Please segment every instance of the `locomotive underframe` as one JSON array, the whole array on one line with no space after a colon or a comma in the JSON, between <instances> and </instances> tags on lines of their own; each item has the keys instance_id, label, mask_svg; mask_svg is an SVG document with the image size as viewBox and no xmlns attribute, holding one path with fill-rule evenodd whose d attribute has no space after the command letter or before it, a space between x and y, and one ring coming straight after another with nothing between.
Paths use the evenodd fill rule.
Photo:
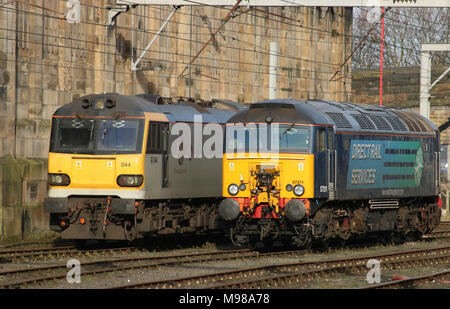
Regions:
<instances>
[{"instance_id":1,"label":"locomotive underframe","mask_svg":"<svg viewBox=\"0 0 450 309\"><path fill-rule=\"evenodd\" d=\"M269 244L277 239L298 247L309 247L313 241L320 241L325 242L333 240L345 241L350 238L355 238L370 235L381 235L388 240L396 238L403 238L410 235L417 237L429 232L439 224L441 215L435 196L416 198L406 198L399 201L399 207L388 207L381 209L371 209L368 200L331 202L325 202L303 220L297 223L290 222L285 218L264 218L258 219L241 216L228 226L230 238L236 245L250 244L259 240Z\"/></svg>"},{"instance_id":2,"label":"locomotive underframe","mask_svg":"<svg viewBox=\"0 0 450 309\"><path fill-rule=\"evenodd\" d=\"M125 240L132 241L139 238L170 234L201 232L218 228L216 209L216 201L212 199L199 199L163 201L155 200L125 200L108 197L69 197L68 202L68 212L50 213L50 226L52 230L60 232L63 239Z\"/></svg>"}]
</instances>

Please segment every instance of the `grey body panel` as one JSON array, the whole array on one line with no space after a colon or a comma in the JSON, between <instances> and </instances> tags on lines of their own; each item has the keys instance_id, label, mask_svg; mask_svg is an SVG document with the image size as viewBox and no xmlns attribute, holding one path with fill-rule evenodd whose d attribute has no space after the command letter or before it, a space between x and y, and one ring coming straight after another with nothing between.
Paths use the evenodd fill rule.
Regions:
<instances>
[{"instance_id":1,"label":"grey body panel","mask_svg":"<svg viewBox=\"0 0 450 309\"><path fill-rule=\"evenodd\" d=\"M220 197L222 192L222 159L217 159L195 158L189 159L186 158L178 160L169 155L168 164L168 175L167 186L163 188L163 155L159 154L147 154L145 160L145 175L151 179L145 181L145 199L170 199L193 198Z\"/></svg>"}]
</instances>

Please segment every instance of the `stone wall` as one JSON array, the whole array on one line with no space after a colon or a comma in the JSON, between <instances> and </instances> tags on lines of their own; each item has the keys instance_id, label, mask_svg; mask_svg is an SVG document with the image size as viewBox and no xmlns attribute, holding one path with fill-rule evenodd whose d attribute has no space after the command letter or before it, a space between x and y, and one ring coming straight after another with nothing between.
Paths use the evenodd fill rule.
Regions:
<instances>
[{"instance_id":1,"label":"stone wall","mask_svg":"<svg viewBox=\"0 0 450 309\"><path fill-rule=\"evenodd\" d=\"M20 236L24 238L27 234L36 230L46 230L49 222L49 216L43 210L42 203L47 193L47 159L14 159L11 157L7 157L0 160L0 240L12 236Z\"/></svg>"},{"instance_id":2,"label":"stone wall","mask_svg":"<svg viewBox=\"0 0 450 309\"><path fill-rule=\"evenodd\" d=\"M269 45L273 40L279 44L277 80L277 92L279 97L332 99L345 101L350 98L351 84L351 63L346 64L333 81L329 80L351 52L352 9L319 7L315 8L258 8L247 12L247 7L239 8L230 20L182 75L184 69L220 25L230 8L198 7L185 6L179 9L170 22L145 55L138 71L131 70L131 62L137 59L173 9L169 6L137 6L117 16L115 27L109 27L107 4L115 4L109 0L80 0L80 22L69 23L67 17L74 8L67 8L68 1L50 0L8 1L0 6L0 158L4 158L2 170L12 165L23 173L12 179L0 178L1 189L0 208L2 212L2 233L17 234L16 223L9 224L12 215L12 222L23 221L19 204L23 205L36 198L41 204L45 195L46 164L41 166L39 179L25 178L26 170L33 170L33 161L22 162L21 158L40 160L47 158L52 114L58 107L86 94L109 92L124 94L154 93L166 96L188 96L206 99L229 99L241 102L254 102L268 97L269 66Z\"/></svg>"},{"instance_id":3,"label":"stone wall","mask_svg":"<svg viewBox=\"0 0 450 309\"><path fill-rule=\"evenodd\" d=\"M65 19L69 10L66 6L67 1L47 0L30 0L9 3L0 7L0 157L10 155L14 157L43 158L47 157L51 115L60 106L89 93L116 92L123 94L156 93L165 96L189 96L207 99L216 98L247 102L268 98L269 62L269 45L272 40L279 44L278 97L348 100L350 96L350 64L346 65L332 82L331 77L351 51L351 34L352 10L341 8L262 8L258 11L243 12L246 8L239 9L188 69L180 75L225 17L229 8L197 7L181 7L145 55L138 71L131 70L131 61L136 60L173 9L169 6L139 6L119 15L113 28L108 28L108 12L105 8L108 1L81 0L80 23L70 23ZM285 16L290 19L280 18L273 14Z\"/></svg>"},{"instance_id":4,"label":"stone wall","mask_svg":"<svg viewBox=\"0 0 450 309\"><path fill-rule=\"evenodd\" d=\"M419 114L420 78L420 67L412 67L410 68L399 68L384 70L383 75L383 105L411 109ZM375 71L370 71L354 70L352 76L352 92L351 101L356 103L379 104L379 72ZM450 74L448 74L431 90L430 111L430 120L438 127L443 123L447 121L450 116ZM433 66L431 81L434 82L448 67L438 67ZM441 133L441 144L450 144L450 128Z\"/></svg>"}]
</instances>

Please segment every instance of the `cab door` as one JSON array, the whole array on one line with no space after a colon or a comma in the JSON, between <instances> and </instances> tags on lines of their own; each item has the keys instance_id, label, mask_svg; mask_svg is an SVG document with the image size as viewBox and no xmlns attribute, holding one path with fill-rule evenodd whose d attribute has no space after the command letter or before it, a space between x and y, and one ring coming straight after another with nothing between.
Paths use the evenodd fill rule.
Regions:
<instances>
[{"instance_id":1,"label":"cab door","mask_svg":"<svg viewBox=\"0 0 450 309\"><path fill-rule=\"evenodd\" d=\"M147 144L147 154L151 155L150 163L152 167L151 172L152 179L160 178L161 182L161 188L165 188L168 186L169 178L168 180L169 175L168 171L169 171L168 163L169 159L168 149L169 145L168 139L170 131L169 123L163 122L157 122L151 121L149 124L149 130ZM155 180L154 183L158 183Z\"/></svg>"},{"instance_id":2,"label":"cab door","mask_svg":"<svg viewBox=\"0 0 450 309\"><path fill-rule=\"evenodd\" d=\"M317 127L315 130L315 150L314 148L315 156L315 170L314 174L315 188L315 197L320 198L328 198L328 169L329 171L328 162L329 152L327 151L326 138L326 129L323 127Z\"/></svg>"},{"instance_id":3,"label":"cab door","mask_svg":"<svg viewBox=\"0 0 450 309\"><path fill-rule=\"evenodd\" d=\"M333 129L329 127L317 127L315 131L315 176L314 180L315 186L315 196L318 198L322 198L335 199L335 181L336 171L335 173L336 166L335 161L336 157L336 153L333 148Z\"/></svg>"},{"instance_id":4,"label":"cab door","mask_svg":"<svg viewBox=\"0 0 450 309\"><path fill-rule=\"evenodd\" d=\"M334 146L334 129L331 127L327 127L326 130L327 165L328 167L327 175L328 191L328 196L329 200L333 200L336 198L337 178L337 152Z\"/></svg>"}]
</instances>

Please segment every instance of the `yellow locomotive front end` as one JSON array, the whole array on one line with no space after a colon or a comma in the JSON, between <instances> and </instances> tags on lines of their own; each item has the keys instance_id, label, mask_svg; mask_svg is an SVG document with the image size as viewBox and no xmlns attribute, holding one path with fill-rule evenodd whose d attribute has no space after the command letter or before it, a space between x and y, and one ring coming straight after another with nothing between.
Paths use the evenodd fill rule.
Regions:
<instances>
[{"instance_id":1,"label":"yellow locomotive front end","mask_svg":"<svg viewBox=\"0 0 450 309\"><path fill-rule=\"evenodd\" d=\"M143 141L147 131L144 113L139 116L122 113L113 112L116 103L104 95L89 100L85 99L81 103L64 108L53 116L48 168L48 197L45 202L45 208L50 214L50 228L61 233L62 238L73 239L133 239L137 236L134 229L137 207L145 197L144 184L144 162Z\"/></svg>"},{"instance_id":2,"label":"yellow locomotive front end","mask_svg":"<svg viewBox=\"0 0 450 309\"><path fill-rule=\"evenodd\" d=\"M48 168L49 191L44 207L50 215L50 228L61 233L61 238L87 240L131 240L144 237L154 237L160 235L203 232L216 229L216 205L220 199L222 162L220 158L193 157L188 154L184 157L178 157L177 141L191 138L205 120L205 126L213 126L219 129L240 106L232 102L217 100L213 102L180 97L168 98L148 94L133 96L110 94L87 95L59 108L53 115Z\"/></svg>"},{"instance_id":3,"label":"yellow locomotive front end","mask_svg":"<svg viewBox=\"0 0 450 309\"><path fill-rule=\"evenodd\" d=\"M254 124L248 123L246 125L234 126L233 130L227 130L226 147L223 163L223 194L225 198L219 206L219 216L227 222L232 241L237 244L253 243L260 240L269 243L278 238L295 242L299 247L308 241L308 231L307 218L309 211L309 199L314 198L314 155L312 151L312 142L313 130L312 126L303 124L287 123ZM269 151L259 151L264 148L270 148ZM253 147L258 151L250 151Z\"/></svg>"}]
</instances>

